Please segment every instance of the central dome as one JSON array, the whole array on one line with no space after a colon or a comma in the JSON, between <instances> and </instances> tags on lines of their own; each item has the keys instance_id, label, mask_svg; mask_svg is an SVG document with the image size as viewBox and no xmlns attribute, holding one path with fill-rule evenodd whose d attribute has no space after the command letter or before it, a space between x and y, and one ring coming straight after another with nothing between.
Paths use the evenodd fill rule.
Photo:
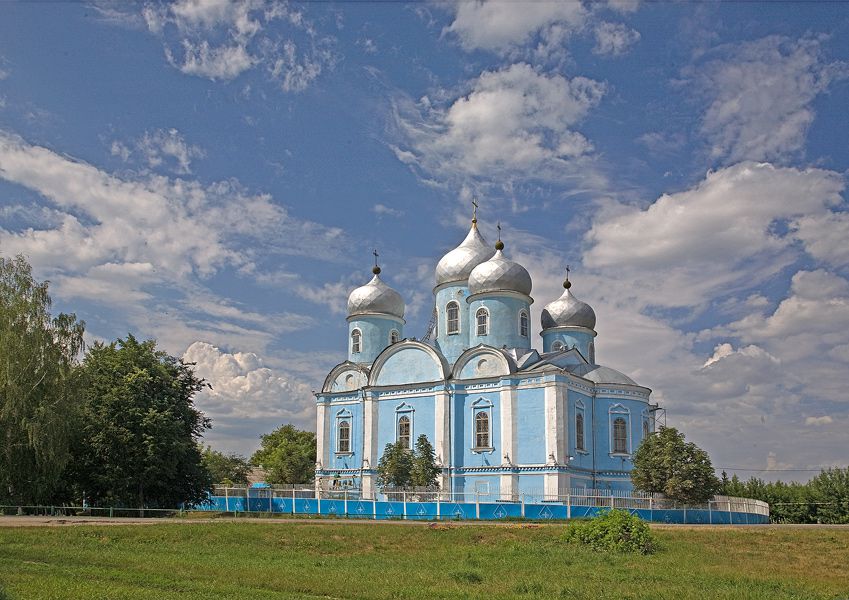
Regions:
<instances>
[{"instance_id":1,"label":"central dome","mask_svg":"<svg viewBox=\"0 0 849 600\"><path fill-rule=\"evenodd\" d=\"M532 280L527 270L521 265L506 258L499 248L493 257L487 261L480 264L472 270L469 276L469 292L473 294L496 291L514 291L529 296L532 288Z\"/></svg>"},{"instance_id":2,"label":"central dome","mask_svg":"<svg viewBox=\"0 0 849 600\"><path fill-rule=\"evenodd\" d=\"M348 316L375 314L385 314L400 318L404 318L405 304L399 293L381 280L377 272L371 280L368 284L354 289L349 296L347 304Z\"/></svg>"},{"instance_id":3,"label":"central dome","mask_svg":"<svg viewBox=\"0 0 849 600\"><path fill-rule=\"evenodd\" d=\"M481 235L475 222L463 242L456 248L445 254L436 266L436 285L452 282L466 281L474 268L493 256L494 252Z\"/></svg>"}]
</instances>

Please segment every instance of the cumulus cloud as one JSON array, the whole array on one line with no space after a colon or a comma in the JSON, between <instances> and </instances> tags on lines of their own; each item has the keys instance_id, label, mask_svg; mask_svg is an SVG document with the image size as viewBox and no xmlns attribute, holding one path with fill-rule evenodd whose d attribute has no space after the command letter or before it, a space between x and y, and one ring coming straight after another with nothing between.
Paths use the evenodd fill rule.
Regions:
<instances>
[{"instance_id":1,"label":"cumulus cloud","mask_svg":"<svg viewBox=\"0 0 849 600\"><path fill-rule=\"evenodd\" d=\"M376 203L372 208L372 212L373 212L379 216L387 216L398 217L403 216L404 212L400 210L390 207L380 203Z\"/></svg>"},{"instance_id":2,"label":"cumulus cloud","mask_svg":"<svg viewBox=\"0 0 849 600\"><path fill-rule=\"evenodd\" d=\"M429 175L441 180L472 177L499 178L513 176L525 178L562 178L577 175L570 164L589 155L592 150L591 142L574 128L600 101L606 90L605 84L583 77L566 78L560 75L548 75L537 72L528 64L518 63L496 71L486 71L471 83L469 92L453 99L448 106L435 105L426 96L416 105L401 103L396 104L396 123L405 145L395 152L402 161L415 165Z\"/></svg>"},{"instance_id":3,"label":"cumulus cloud","mask_svg":"<svg viewBox=\"0 0 849 600\"><path fill-rule=\"evenodd\" d=\"M710 143L712 156L730 162L742 160L770 160L783 159L800 152L803 148L807 131L816 116L811 104L817 96L827 90L832 82L849 76L849 64L826 60L822 47L823 38L810 36L795 40L780 36L770 36L759 40L721 46L708 53L687 72L686 83L692 86L707 104L700 129Z\"/></svg>"},{"instance_id":4,"label":"cumulus cloud","mask_svg":"<svg viewBox=\"0 0 849 600\"><path fill-rule=\"evenodd\" d=\"M596 43L593 52L601 55L620 56L629 50L631 46L637 42L641 37L638 31L632 29L620 23L600 22L594 27L594 34Z\"/></svg>"},{"instance_id":5,"label":"cumulus cloud","mask_svg":"<svg viewBox=\"0 0 849 600\"><path fill-rule=\"evenodd\" d=\"M830 416L826 415L819 417L806 417L805 421L805 425L812 425L816 426L827 425L832 424L833 420Z\"/></svg>"},{"instance_id":6,"label":"cumulus cloud","mask_svg":"<svg viewBox=\"0 0 849 600\"><path fill-rule=\"evenodd\" d=\"M662 196L645 209L616 205L601 211L585 237L589 247L583 258L588 266L605 269L631 281L638 278L641 284L632 292L651 304L670 307L698 306L722 294L746 288L775 274L798 258L797 242L807 249L811 238L796 234L799 224L816 215L828 223L842 218L832 208L843 204L844 178L835 172L818 169L779 168L768 164L743 163L707 174L703 181L690 190ZM824 255L816 246L810 246L809 253Z\"/></svg>"},{"instance_id":7,"label":"cumulus cloud","mask_svg":"<svg viewBox=\"0 0 849 600\"><path fill-rule=\"evenodd\" d=\"M548 33L553 30L574 31L582 27L588 17L588 12L580 2L539 1L523 3L517 2L459 2L453 5L455 13L453 22L446 28L446 32L456 35L466 50L481 49L495 51L504 51L528 41L533 35L541 32Z\"/></svg>"},{"instance_id":8,"label":"cumulus cloud","mask_svg":"<svg viewBox=\"0 0 849 600\"><path fill-rule=\"evenodd\" d=\"M284 91L301 92L324 71L333 67L338 59L333 49L336 40L330 36L321 36L301 11L293 9L287 4L262 0L180 0L168 5L146 5L142 12L149 31L164 38L167 61L185 74L226 81L231 80L256 67L262 66L271 79L277 82ZM286 28L286 35L282 37L268 29L274 25Z\"/></svg>"},{"instance_id":9,"label":"cumulus cloud","mask_svg":"<svg viewBox=\"0 0 849 600\"><path fill-rule=\"evenodd\" d=\"M196 398L196 406L213 420L213 429L204 437L218 446L249 453L251 444L258 445L259 436L284 423L291 423L301 428L314 429L315 407L309 386L289 375L267 366L259 355L253 352L226 352L207 342L197 341L190 345L182 357L185 362L193 363L196 374L210 384L211 388L203 390Z\"/></svg>"}]
</instances>

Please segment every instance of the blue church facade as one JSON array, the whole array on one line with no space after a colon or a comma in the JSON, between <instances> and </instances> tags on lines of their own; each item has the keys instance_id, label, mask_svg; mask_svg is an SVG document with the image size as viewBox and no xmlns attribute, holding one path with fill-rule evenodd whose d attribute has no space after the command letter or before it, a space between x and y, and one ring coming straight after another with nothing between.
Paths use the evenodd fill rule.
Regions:
<instances>
[{"instance_id":1,"label":"blue church facade","mask_svg":"<svg viewBox=\"0 0 849 600\"><path fill-rule=\"evenodd\" d=\"M400 295L381 280L378 266L370 283L354 290L348 298L348 359L331 370L317 396L317 448L316 487L325 489L341 484L362 490L362 498L378 497L376 466L387 443L399 441L412 448L418 435L425 434L433 445L441 471L439 490L453 494L481 495L502 500L517 500L520 496L553 499L575 488L631 490L629 475L634 449L654 430L656 405L650 403L651 390L613 369L597 364L595 353L595 314L590 306L574 297L567 277L562 296L547 305L541 315L542 352L532 348L530 315L532 280L526 269L505 256L501 240L493 247L485 242L474 219L467 238L438 262L434 290L436 323L434 339L422 341L404 337L404 302Z\"/></svg>"}]
</instances>

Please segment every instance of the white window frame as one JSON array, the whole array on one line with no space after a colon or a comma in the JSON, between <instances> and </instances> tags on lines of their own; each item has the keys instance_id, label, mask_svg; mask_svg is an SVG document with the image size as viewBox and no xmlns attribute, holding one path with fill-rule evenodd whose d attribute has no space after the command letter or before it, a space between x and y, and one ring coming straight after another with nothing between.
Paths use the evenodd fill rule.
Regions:
<instances>
[{"instance_id":1,"label":"white window frame","mask_svg":"<svg viewBox=\"0 0 849 600\"><path fill-rule=\"evenodd\" d=\"M630 456L631 452L630 410L620 404L615 404L609 408L609 450L611 455L620 456ZM619 451L615 448L614 429L615 421L620 418L623 419L625 424L625 451Z\"/></svg>"},{"instance_id":2,"label":"white window frame","mask_svg":"<svg viewBox=\"0 0 849 600\"><path fill-rule=\"evenodd\" d=\"M354 328L351 332L351 354L358 354L362 352L362 331L358 328Z\"/></svg>"},{"instance_id":3,"label":"white window frame","mask_svg":"<svg viewBox=\"0 0 849 600\"><path fill-rule=\"evenodd\" d=\"M400 439L400 426L402 418L407 418L409 422L409 442L407 448L412 450L415 442L414 430L414 417L415 409L408 404L403 403L396 407L395 416L395 438L396 444Z\"/></svg>"},{"instance_id":4,"label":"white window frame","mask_svg":"<svg viewBox=\"0 0 849 600\"><path fill-rule=\"evenodd\" d=\"M459 302L452 300L446 304L446 335L456 335L460 333L461 329L461 324L460 307ZM456 309L457 312L456 325L453 329L451 326L452 320L450 317L452 307Z\"/></svg>"},{"instance_id":5,"label":"white window frame","mask_svg":"<svg viewBox=\"0 0 849 600\"><path fill-rule=\"evenodd\" d=\"M349 455L353 454L353 421L352 414L348 409L343 409L336 414L335 446L335 453L342 455ZM340 430L343 423L348 424L348 450L342 450L340 443Z\"/></svg>"},{"instance_id":6,"label":"white window frame","mask_svg":"<svg viewBox=\"0 0 849 600\"><path fill-rule=\"evenodd\" d=\"M472 411L471 427L472 441L472 452L477 453L490 452L494 451L493 434L494 436L494 425L492 413L492 402L484 398L480 398L471 405ZM477 416L482 413L486 415L488 427L487 436L488 446L479 446L477 436Z\"/></svg>"},{"instance_id":7,"label":"white window frame","mask_svg":"<svg viewBox=\"0 0 849 600\"><path fill-rule=\"evenodd\" d=\"M530 329L528 312L522 309L519 314L519 335L522 337L528 338Z\"/></svg>"},{"instance_id":8,"label":"white window frame","mask_svg":"<svg viewBox=\"0 0 849 600\"><path fill-rule=\"evenodd\" d=\"M480 337L488 335L490 327L490 313L486 307L481 307L476 310L475 315L475 328L476 336ZM485 317L483 327L484 332L482 334L481 329L480 317L482 315Z\"/></svg>"}]
</instances>

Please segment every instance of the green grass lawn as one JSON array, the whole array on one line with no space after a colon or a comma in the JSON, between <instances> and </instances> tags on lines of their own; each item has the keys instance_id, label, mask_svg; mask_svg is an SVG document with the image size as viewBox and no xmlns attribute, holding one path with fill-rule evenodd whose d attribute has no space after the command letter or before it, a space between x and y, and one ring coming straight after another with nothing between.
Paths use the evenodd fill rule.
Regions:
<instances>
[{"instance_id":1,"label":"green grass lawn","mask_svg":"<svg viewBox=\"0 0 849 600\"><path fill-rule=\"evenodd\" d=\"M168 524L8 528L0 521L0 600L69 599L305 598L625 598L714 599L849 598L849 529L711 528L655 529L662 548L652 556L599 554L562 541L564 524L532 527L475 525L428 527L391 524L359 524L276 522L260 523L217 522Z\"/></svg>"}]
</instances>

